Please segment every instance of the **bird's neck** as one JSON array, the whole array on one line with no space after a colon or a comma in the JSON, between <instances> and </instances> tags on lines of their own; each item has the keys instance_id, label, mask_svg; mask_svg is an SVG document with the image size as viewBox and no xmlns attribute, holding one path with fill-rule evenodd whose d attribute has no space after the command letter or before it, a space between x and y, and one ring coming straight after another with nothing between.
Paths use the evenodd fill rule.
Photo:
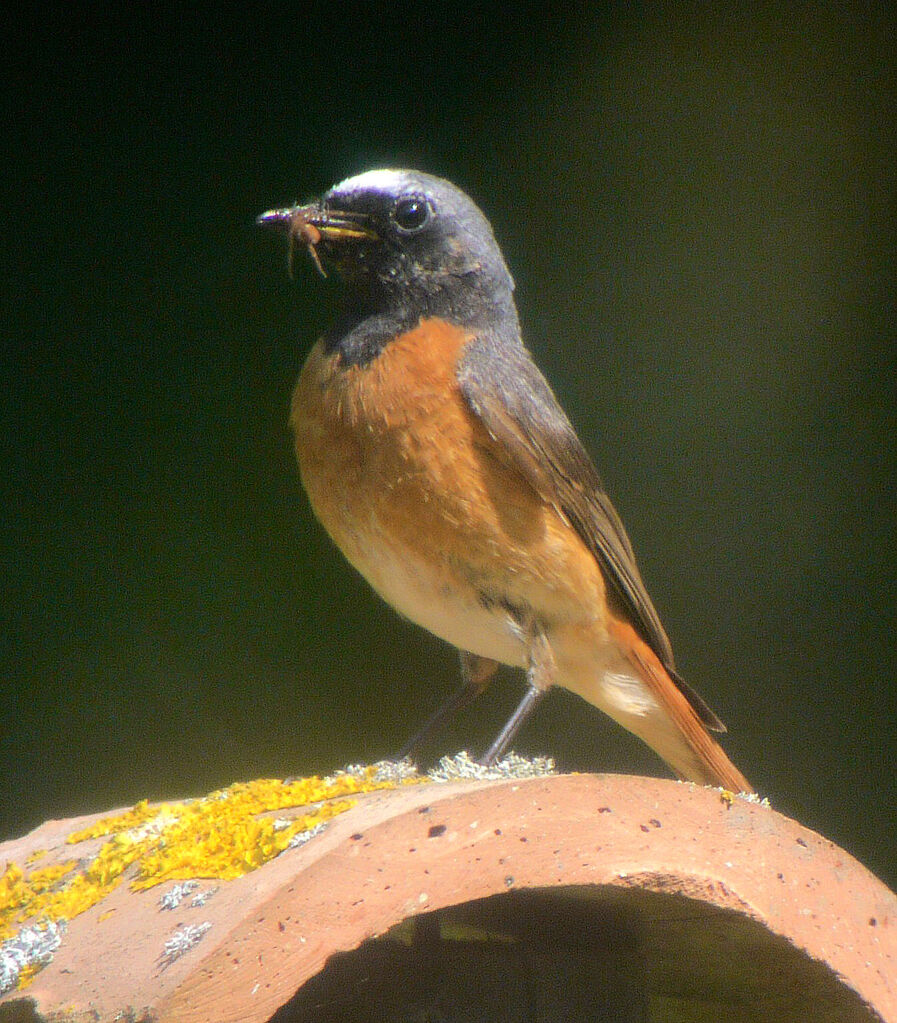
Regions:
<instances>
[{"instance_id":1,"label":"bird's neck","mask_svg":"<svg viewBox=\"0 0 897 1023\"><path fill-rule=\"evenodd\" d=\"M364 365L376 358L388 343L428 319L441 319L475 333L493 332L498 328L506 331L511 324L517 330L517 313L511 292L493 294L487 302L475 292L460 288L431 289L424 293L408 289L395 295L372 298L355 293L350 296L342 312L323 338L325 348L331 352L338 351L346 365Z\"/></svg>"}]
</instances>

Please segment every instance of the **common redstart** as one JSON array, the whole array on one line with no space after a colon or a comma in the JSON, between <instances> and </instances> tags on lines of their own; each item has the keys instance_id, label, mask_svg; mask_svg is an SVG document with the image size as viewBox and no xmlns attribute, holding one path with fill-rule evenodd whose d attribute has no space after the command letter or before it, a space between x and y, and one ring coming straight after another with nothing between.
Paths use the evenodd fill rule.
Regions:
<instances>
[{"instance_id":1,"label":"common redstart","mask_svg":"<svg viewBox=\"0 0 897 1023\"><path fill-rule=\"evenodd\" d=\"M643 582L627 534L582 443L521 339L513 282L487 219L469 197L448 181L416 171L385 169L363 173L338 184L316 202L265 212L258 222L287 229L292 256L304 246L320 270L333 265L344 280L345 300L338 319L311 349L294 391L290 418L301 477L314 511L346 558L394 609L461 650L463 685L424 728L415 742L484 690L500 663L526 669L527 693L482 760L489 764L502 753L543 695L556 683L578 694L646 742L683 778L742 792L752 788L710 733L726 730L717 716L677 673L670 643Z\"/></svg>"}]
</instances>

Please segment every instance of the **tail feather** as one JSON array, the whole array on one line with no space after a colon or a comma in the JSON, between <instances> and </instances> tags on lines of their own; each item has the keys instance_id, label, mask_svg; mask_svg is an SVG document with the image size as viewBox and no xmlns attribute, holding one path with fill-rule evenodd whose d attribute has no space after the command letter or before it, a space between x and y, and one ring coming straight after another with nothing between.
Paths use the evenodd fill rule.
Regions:
<instances>
[{"instance_id":1,"label":"tail feather","mask_svg":"<svg viewBox=\"0 0 897 1023\"><path fill-rule=\"evenodd\" d=\"M652 735L646 732L640 736L659 753L682 778L704 784L717 785L733 791L754 792L753 788L744 776L730 760L722 748L712 737L688 698L670 676L654 652L639 636L630 624L613 618L609 623L609 631L663 710L673 728L675 741L652 742Z\"/></svg>"}]
</instances>

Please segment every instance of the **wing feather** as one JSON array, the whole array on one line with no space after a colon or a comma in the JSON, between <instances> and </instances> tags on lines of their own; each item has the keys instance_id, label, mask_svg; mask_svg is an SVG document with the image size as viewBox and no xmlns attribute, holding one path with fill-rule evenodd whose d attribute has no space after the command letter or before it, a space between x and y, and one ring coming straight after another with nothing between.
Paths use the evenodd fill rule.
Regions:
<instances>
[{"instance_id":1,"label":"wing feather","mask_svg":"<svg viewBox=\"0 0 897 1023\"><path fill-rule=\"evenodd\" d=\"M615 608L635 629L659 659L708 728L724 732L724 725L698 694L681 680L675 668L671 645L641 577L627 533L603 486L597 471L548 384L521 343L500 345L486 333L470 343L458 366L459 385L470 408L482 421L502 457L517 468L546 502L550 502L573 527L602 567Z\"/></svg>"}]
</instances>

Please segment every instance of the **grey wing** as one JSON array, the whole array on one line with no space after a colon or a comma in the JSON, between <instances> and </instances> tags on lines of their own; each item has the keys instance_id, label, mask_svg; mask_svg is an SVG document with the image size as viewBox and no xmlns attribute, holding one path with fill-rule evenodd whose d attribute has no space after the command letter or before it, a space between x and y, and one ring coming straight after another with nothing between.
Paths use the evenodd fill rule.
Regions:
<instances>
[{"instance_id":1,"label":"grey wing","mask_svg":"<svg viewBox=\"0 0 897 1023\"><path fill-rule=\"evenodd\" d=\"M671 645L640 575L629 538L616 511L603 488L598 472L546 381L521 343L499 344L487 333L470 343L458 367L458 382L471 411L478 416L506 459L519 470L539 494L568 520L601 566L608 585L608 593L622 617L628 620L654 651L708 728L724 732L725 726L701 698L676 672Z\"/></svg>"}]
</instances>

